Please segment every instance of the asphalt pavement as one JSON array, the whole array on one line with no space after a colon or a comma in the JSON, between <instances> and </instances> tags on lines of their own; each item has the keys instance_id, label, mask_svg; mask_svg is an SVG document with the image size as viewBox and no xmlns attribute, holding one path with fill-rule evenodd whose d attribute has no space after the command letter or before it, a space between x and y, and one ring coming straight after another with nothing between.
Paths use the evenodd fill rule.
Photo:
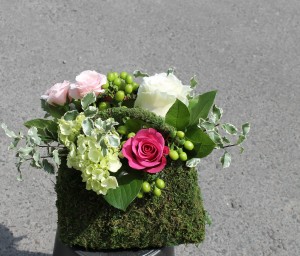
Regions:
<instances>
[{"instance_id":1,"label":"asphalt pavement","mask_svg":"<svg viewBox=\"0 0 300 256\"><path fill-rule=\"evenodd\" d=\"M32 0L28 1L0 0L0 120L16 131L21 129L23 121L43 116L39 98L53 84L67 80L73 81L81 71L90 69L102 73L125 70L130 72L139 69L152 74L166 71L170 67L176 67L178 77L187 84L191 76L196 75L199 82L198 93L218 89L216 104L224 109L223 120L240 126L248 120L251 124L251 130L242 155L235 149L231 150L233 158L231 167L223 170L217 162L222 153L217 151L202 162L199 168L199 181L204 199L205 207L212 217L213 223L207 230L205 241L200 245L183 245L176 247L176 255L235 256L300 256L300 124L299 120L300 98L300 2L296 0L238 0L200 0L185 1L173 0L125 0L121 1L99 0L81 1L58 0L44 1ZM28 166L23 167L24 182L18 182L13 153L6 151L10 140L0 131L0 256L48 256L52 254L56 230L57 215L55 206L54 177Z\"/></svg>"}]
</instances>

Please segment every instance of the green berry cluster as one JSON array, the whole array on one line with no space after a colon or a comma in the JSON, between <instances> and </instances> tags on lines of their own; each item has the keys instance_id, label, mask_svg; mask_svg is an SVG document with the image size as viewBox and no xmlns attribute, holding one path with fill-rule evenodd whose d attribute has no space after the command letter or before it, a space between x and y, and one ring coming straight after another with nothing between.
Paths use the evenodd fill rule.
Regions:
<instances>
[{"instance_id":1,"label":"green berry cluster","mask_svg":"<svg viewBox=\"0 0 300 256\"><path fill-rule=\"evenodd\" d=\"M124 71L120 73L116 72L109 72L107 75L107 82L106 84L102 86L102 88L109 92L111 95L112 93L113 99L117 102L122 102L124 99L129 98L138 90L139 84L138 84L133 80L133 76Z\"/></svg>"},{"instance_id":2,"label":"green berry cluster","mask_svg":"<svg viewBox=\"0 0 300 256\"><path fill-rule=\"evenodd\" d=\"M144 181L142 185L141 189L137 196L139 198L143 198L144 196L144 194L150 193L152 192L154 196L159 197L161 196L162 192L162 191L166 186L165 181L159 178L157 178L151 185L148 181Z\"/></svg>"},{"instance_id":3,"label":"green berry cluster","mask_svg":"<svg viewBox=\"0 0 300 256\"><path fill-rule=\"evenodd\" d=\"M170 152L169 153L169 157L173 160L175 161L179 159L182 161L186 161L188 160L188 156L186 152L184 150L188 151L192 151L194 148L194 144L190 141L185 139L185 133L182 131L177 131L170 135L172 139L172 143Z\"/></svg>"},{"instance_id":4,"label":"green berry cluster","mask_svg":"<svg viewBox=\"0 0 300 256\"><path fill-rule=\"evenodd\" d=\"M130 132L126 126L124 125L122 125L117 128L117 132L122 136L127 139L131 138L135 136L135 133L134 132ZM125 143L125 141L121 142L124 143Z\"/></svg>"}]
</instances>

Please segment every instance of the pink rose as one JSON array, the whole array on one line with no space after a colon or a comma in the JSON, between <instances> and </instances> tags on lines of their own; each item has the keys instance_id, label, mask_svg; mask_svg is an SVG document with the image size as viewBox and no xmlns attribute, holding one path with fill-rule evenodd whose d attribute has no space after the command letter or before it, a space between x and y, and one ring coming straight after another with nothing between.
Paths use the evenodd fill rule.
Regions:
<instances>
[{"instance_id":1,"label":"pink rose","mask_svg":"<svg viewBox=\"0 0 300 256\"><path fill-rule=\"evenodd\" d=\"M165 145L165 141L162 135L153 128L143 129L137 132L135 136L127 140L123 147L122 152L124 156L128 159L129 165L132 169L142 170L149 173L156 173L161 171L165 166L167 161L165 155L169 154L169 148Z\"/></svg>"},{"instance_id":2,"label":"pink rose","mask_svg":"<svg viewBox=\"0 0 300 256\"><path fill-rule=\"evenodd\" d=\"M70 97L75 99L79 99L83 98L86 94L90 92L95 92L96 96L100 93L104 91L101 87L102 85L106 84L107 80L106 76L95 71L93 71L87 70L82 72L77 76L76 77L76 84L71 84L70 86L69 95Z\"/></svg>"},{"instance_id":3,"label":"pink rose","mask_svg":"<svg viewBox=\"0 0 300 256\"><path fill-rule=\"evenodd\" d=\"M66 103L67 99L68 91L70 86L70 82L66 81L62 82L64 83L58 83L54 85L48 90L46 91L45 95L42 95L41 98L46 100L49 104L54 105L54 104L59 105L63 105Z\"/></svg>"}]
</instances>

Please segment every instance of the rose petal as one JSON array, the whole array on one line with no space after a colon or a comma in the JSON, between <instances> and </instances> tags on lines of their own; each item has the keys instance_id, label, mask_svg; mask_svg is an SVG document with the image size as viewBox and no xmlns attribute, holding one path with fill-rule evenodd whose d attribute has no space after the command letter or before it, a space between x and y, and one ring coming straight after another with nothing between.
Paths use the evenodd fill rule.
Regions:
<instances>
[{"instance_id":1,"label":"rose petal","mask_svg":"<svg viewBox=\"0 0 300 256\"><path fill-rule=\"evenodd\" d=\"M144 171L151 173L155 173L162 170L166 164L166 158L163 156L169 153L169 148L164 145L165 141L161 133L152 128L142 129L137 132L135 136L127 140L123 146L122 153L128 160L129 167L140 170L144 169Z\"/></svg>"},{"instance_id":2,"label":"rose petal","mask_svg":"<svg viewBox=\"0 0 300 256\"><path fill-rule=\"evenodd\" d=\"M168 155L170 150L168 146L164 146L163 154L166 155Z\"/></svg>"},{"instance_id":3,"label":"rose petal","mask_svg":"<svg viewBox=\"0 0 300 256\"><path fill-rule=\"evenodd\" d=\"M94 71L87 70L82 72L77 76L76 77L76 84L72 85L69 95L70 97L75 99L79 99L83 98L86 94L90 92L95 92L96 96L105 91L100 87L107 82L107 79L105 75L98 73Z\"/></svg>"},{"instance_id":4,"label":"rose petal","mask_svg":"<svg viewBox=\"0 0 300 256\"><path fill-rule=\"evenodd\" d=\"M140 164L136 159L132 158L128 161L129 166L134 169L141 170L145 169L145 166Z\"/></svg>"},{"instance_id":5,"label":"rose petal","mask_svg":"<svg viewBox=\"0 0 300 256\"><path fill-rule=\"evenodd\" d=\"M163 170L167 162L165 157L164 156L161 158L161 162L160 165L156 166L152 168L146 169L145 172L150 173L157 173Z\"/></svg>"},{"instance_id":6,"label":"rose petal","mask_svg":"<svg viewBox=\"0 0 300 256\"><path fill-rule=\"evenodd\" d=\"M122 154L128 159L128 163L131 168L138 169L144 169L145 167L141 165L136 161L135 157L132 153L131 147L132 149L131 141L132 143L132 138L131 138L126 141L126 142L123 146L122 150Z\"/></svg>"},{"instance_id":7,"label":"rose petal","mask_svg":"<svg viewBox=\"0 0 300 256\"><path fill-rule=\"evenodd\" d=\"M54 85L48 90L44 96L43 94L41 98L47 100L48 103L54 105L63 105L66 103L67 99L68 91L70 86L70 82L66 81L62 82L64 83L58 83Z\"/></svg>"},{"instance_id":8,"label":"rose petal","mask_svg":"<svg viewBox=\"0 0 300 256\"><path fill-rule=\"evenodd\" d=\"M71 84L70 86L69 93L69 97L70 97L74 99L80 99L81 96L80 95L79 90L76 84Z\"/></svg>"},{"instance_id":9,"label":"rose petal","mask_svg":"<svg viewBox=\"0 0 300 256\"><path fill-rule=\"evenodd\" d=\"M180 100L188 106L188 95L192 89L190 86L184 85L182 83L174 74L161 73L150 77L144 77L143 81L140 85L135 103L135 108L137 106L155 113L156 114L164 117L170 108L176 100L176 98Z\"/></svg>"},{"instance_id":10,"label":"rose petal","mask_svg":"<svg viewBox=\"0 0 300 256\"><path fill-rule=\"evenodd\" d=\"M151 159L156 155L157 151L156 147L155 147L151 144L143 144L143 142L141 142L138 144L138 148L137 155L140 157L138 158L145 159ZM145 150L145 147L148 147L149 149L150 150Z\"/></svg>"},{"instance_id":11,"label":"rose petal","mask_svg":"<svg viewBox=\"0 0 300 256\"><path fill-rule=\"evenodd\" d=\"M161 164L161 159L158 160L160 161L148 161L137 159L139 160L137 160L140 165L144 166L144 168L151 167L153 167Z\"/></svg>"}]
</instances>

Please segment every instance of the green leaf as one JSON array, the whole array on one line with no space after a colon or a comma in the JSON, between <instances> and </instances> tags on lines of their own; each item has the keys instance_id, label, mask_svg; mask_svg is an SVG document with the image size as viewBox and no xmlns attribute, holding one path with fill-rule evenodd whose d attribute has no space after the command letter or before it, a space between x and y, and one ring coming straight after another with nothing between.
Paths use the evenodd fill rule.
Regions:
<instances>
[{"instance_id":1,"label":"green leaf","mask_svg":"<svg viewBox=\"0 0 300 256\"><path fill-rule=\"evenodd\" d=\"M19 175L17 178L18 181L22 181L23 180L22 178L22 174L21 167L22 163L26 160L23 158L17 158L17 163L16 161L15 165L17 168Z\"/></svg>"},{"instance_id":2,"label":"green leaf","mask_svg":"<svg viewBox=\"0 0 300 256\"><path fill-rule=\"evenodd\" d=\"M99 118L95 120L94 124L97 129L103 133L106 131L106 122L104 121L100 118Z\"/></svg>"},{"instance_id":3,"label":"green leaf","mask_svg":"<svg viewBox=\"0 0 300 256\"><path fill-rule=\"evenodd\" d=\"M239 137L236 143L236 145L240 145L241 144L246 140L246 136L244 135L239 135Z\"/></svg>"},{"instance_id":4,"label":"green leaf","mask_svg":"<svg viewBox=\"0 0 300 256\"><path fill-rule=\"evenodd\" d=\"M109 118L104 121L100 118L97 118L95 121L95 122L90 121L92 122L92 127L96 126L95 127L99 130L97 131L101 133L106 133L110 131L112 131L114 126L118 125L118 121L117 123L113 118ZM87 119L91 120L90 118Z\"/></svg>"},{"instance_id":5,"label":"green leaf","mask_svg":"<svg viewBox=\"0 0 300 256\"><path fill-rule=\"evenodd\" d=\"M98 108L94 106L90 106L84 111L84 115L87 117L93 117L97 114L98 110Z\"/></svg>"},{"instance_id":6,"label":"green leaf","mask_svg":"<svg viewBox=\"0 0 300 256\"><path fill-rule=\"evenodd\" d=\"M227 124L222 124L221 126L227 133L232 135L236 135L238 131L237 128L233 125L229 123L225 123Z\"/></svg>"},{"instance_id":7,"label":"green leaf","mask_svg":"<svg viewBox=\"0 0 300 256\"><path fill-rule=\"evenodd\" d=\"M94 126L93 121L89 118L87 118L83 120L82 125L83 131L85 135L90 136L91 134L91 132Z\"/></svg>"},{"instance_id":8,"label":"green leaf","mask_svg":"<svg viewBox=\"0 0 300 256\"><path fill-rule=\"evenodd\" d=\"M221 119L223 112L223 110L221 108L217 107L218 106L214 104L212 110L211 117L211 121L216 124Z\"/></svg>"},{"instance_id":9,"label":"green leaf","mask_svg":"<svg viewBox=\"0 0 300 256\"><path fill-rule=\"evenodd\" d=\"M80 113L76 110L71 110L73 111L69 111L64 114L64 117L63 115L64 120L69 121L74 121L79 114Z\"/></svg>"},{"instance_id":10,"label":"green leaf","mask_svg":"<svg viewBox=\"0 0 300 256\"><path fill-rule=\"evenodd\" d=\"M169 74L173 74L175 71L175 67L170 67L167 71L167 77Z\"/></svg>"},{"instance_id":11,"label":"green leaf","mask_svg":"<svg viewBox=\"0 0 300 256\"><path fill-rule=\"evenodd\" d=\"M113 134L109 135L108 136L108 144L112 147L118 147L120 144L120 139L117 135Z\"/></svg>"},{"instance_id":12,"label":"green leaf","mask_svg":"<svg viewBox=\"0 0 300 256\"><path fill-rule=\"evenodd\" d=\"M231 156L226 150L223 155L220 159L221 163L224 169L225 168L226 168L230 166L231 160Z\"/></svg>"},{"instance_id":13,"label":"green leaf","mask_svg":"<svg viewBox=\"0 0 300 256\"><path fill-rule=\"evenodd\" d=\"M185 135L187 139L193 142L195 146L192 152L193 153L194 152L195 157L198 158L202 158L208 155L212 152L216 145L205 132L204 132L195 125L196 126L189 127Z\"/></svg>"},{"instance_id":14,"label":"green leaf","mask_svg":"<svg viewBox=\"0 0 300 256\"><path fill-rule=\"evenodd\" d=\"M214 130L215 126L215 124L208 121L203 120L205 119L200 118L200 120L202 120L198 126L199 128L199 126L207 131L209 131Z\"/></svg>"},{"instance_id":15,"label":"green leaf","mask_svg":"<svg viewBox=\"0 0 300 256\"><path fill-rule=\"evenodd\" d=\"M119 124L118 122L113 119L115 118L109 118L105 120L106 128L107 131L111 131L113 127Z\"/></svg>"},{"instance_id":16,"label":"green leaf","mask_svg":"<svg viewBox=\"0 0 300 256\"><path fill-rule=\"evenodd\" d=\"M58 126L57 123L51 120L43 119L35 119L25 122L24 125L28 128L35 127L39 129L43 129L46 128L50 130L54 130L56 131Z\"/></svg>"},{"instance_id":17,"label":"green leaf","mask_svg":"<svg viewBox=\"0 0 300 256\"><path fill-rule=\"evenodd\" d=\"M17 151L19 157L24 158L30 155L30 153L35 149L32 147L27 146L25 147L20 147Z\"/></svg>"},{"instance_id":18,"label":"green leaf","mask_svg":"<svg viewBox=\"0 0 300 256\"><path fill-rule=\"evenodd\" d=\"M150 76L146 73L144 73L139 70L135 70L133 73L133 74L135 78L140 77L148 77Z\"/></svg>"},{"instance_id":19,"label":"green leaf","mask_svg":"<svg viewBox=\"0 0 300 256\"><path fill-rule=\"evenodd\" d=\"M194 158L190 159L186 162L186 166L190 168L195 167L199 164L201 160L199 159L201 158Z\"/></svg>"},{"instance_id":20,"label":"green leaf","mask_svg":"<svg viewBox=\"0 0 300 256\"><path fill-rule=\"evenodd\" d=\"M213 104L217 91L211 91L200 95L196 98L190 100L189 104L190 116L190 124L191 126L199 123L199 119L201 118L206 119Z\"/></svg>"},{"instance_id":21,"label":"green leaf","mask_svg":"<svg viewBox=\"0 0 300 256\"><path fill-rule=\"evenodd\" d=\"M39 137L37 128L33 126L34 127L31 127L28 131L28 137L27 135L28 140L31 144L40 145L41 143L41 138Z\"/></svg>"},{"instance_id":22,"label":"green leaf","mask_svg":"<svg viewBox=\"0 0 300 256\"><path fill-rule=\"evenodd\" d=\"M222 139L223 142L229 144L230 142L230 141L227 137L223 136Z\"/></svg>"},{"instance_id":23,"label":"green leaf","mask_svg":"<svg viewBox=\"0 0 300 256\"><path fill-rule=\"evenodd\" d=\"M58 135L57 131L51 131L47 129L45 129L43 130L44 134L43 136L42 133L39 129L38 132L38 133L43 142L57 141L58 139Z\"/></svg>"},{"instance_id":24,"label":"green leaf","mask_svg":"<svg viewBox=\"0 0 300 256\"><path fill-rule=\"evenodd\" d=\"M40 162L40 154L38 151L34 153L33 158L34 165L32 166L40 168L41 167Z\"/></svg>"},{"instance_id":25,"label":"green leaf","mask_svg":"<svg viewBox=\"0 0 300 256\"><path fill-rule=\"evenodd\" d=\"M184 129L188 126L190 118L190 114L188 109L186 105L179 100L177 98L175 102L172 106L168 111L165 117L165 122L173 126L178 130L186 130Z\"/></svg>"},{"instance_id":26,"label":"green leaf","mask_svg":"<svg viewBox=\"0 0 300 256\"><path fill-rule=\"evenodd\" d=\"M137 119L128 119L127 121L126 119L125 125L127 128L129 132L133 132L135 133L139 131L142 127L144 124L145 123L141 120Z\"/></svg>"},{"instance_id":27,"label":"green leaf","mask_svg":"<svg viewBox=\"0 0 300 256\"><path fill-rule=\"evenodd\" d=\"M250 130L250 124L248 123L246 123L242 125L242 132L245 137L249 132Z\"/></svg>"},{"instance_id":28,"label":"green leaf","mask_svg":"<svg viewBox=\"0 0 300 256\"><path fill-rule=\"evenodd\" d=\"M109 204L118 209L125 211L128 206L136 197L141 188L143 181L140 175L131 173L126 175L125 175L118 178L118 182L119 186L115 189L110 189L104 197L104 198Z\"/></svg>"},{"instance_id":29,"label":"green leaf","mask_svg":"<svg viewBox=\"0 0 300 256\"><path fill-rule=\"evenodd\" d=\"M17 137L15 138L14 138L10 145L8 149L10 150L11 149L15 149L21 139L21 137Z\"/></svg>"},{"instance_id":30,"label":"green leaf","mask_svg":"<svg viewBox=\"0 0 300 256\"><path fill-rule=\"evenodd\" d=\"M1 126L5 133L9 138L18 138L18 136L12 131L8 129L6 124L2 123Z\"/></svg>"},{"instance_id":31,"label":"green leaf","mask_svg":"<svg viewBox=\"0 0 300 256\"><path fill-rule=\"evenodd\" d=\"M93 103L96 102L96 96L94 92L91 92L87 94L82 98L81 103L83 111L84 110L86 110L88 106L89 106Z\"/></svg>"},{"instance_id":32,"label":"green leaf","mask_svg":"<svg viewBox=\"0 0 300 256\"><path fill-rule=\"evenodd\" d=\"M42 99L41 100L41 105L42 109L48 113L50 115L55 118L61 118L68 109L69 107L67 105L63 106L56 106L48 104L46 100Z\"/></svg>"},{"instance_id":33,"label":"green leaf","mask_svg":"<svg viewBox=\"0 0 300 256\"><path fill-rule=\"evenodd\" d=\"M42 164L43 169L48 173L53 174L55 173L55 169L53 165L46 159L43 159Z\"/></svg>"},{"instance_id":34,"label":"green leaf","mask_svg":"<svg viewBox=\"0 0 300 256\"><path fill-rule=\"evenodd\" d=\"M57 136L58 125L57 123L51 120L43 119L34 119L26 122L24 124L27 128L36 127L38 135L40 136L43 141L52 140L57 140L58 134Z\"/></svg>"},{"instance_id":35,"label":"green leaf","mask_svg":"<svg viewBox=\"0 0 300 256\"><path fill-rule=\"evenodd\" d=\"M223 141L221 136L218 132L214 131L209 131L208 134L212 141L214 141L214 143L221 147L223 146Z\"/></svg>"},{"instance_id":36,"label":"green leaf","mask_svg":"<svg viewBox=\"0 0 300 256\"><path fill-rule=\"evenodd\" d=\"M190 84L191 88L197 87L196 86L198 83L196 79L195 80L195 76L193 76L190 80Z\"/></svg>"},{"instance_id":37,"label":"green leaf","mask_svg":"<svg viewBox=\"0 0 300 256\"><path fill-rule=\"evenodd\" d=\"M56 149L52 151L53 159L55 163L59 166L61 162L59 155L58 149Z\"/></svg>"}]
</instances>

